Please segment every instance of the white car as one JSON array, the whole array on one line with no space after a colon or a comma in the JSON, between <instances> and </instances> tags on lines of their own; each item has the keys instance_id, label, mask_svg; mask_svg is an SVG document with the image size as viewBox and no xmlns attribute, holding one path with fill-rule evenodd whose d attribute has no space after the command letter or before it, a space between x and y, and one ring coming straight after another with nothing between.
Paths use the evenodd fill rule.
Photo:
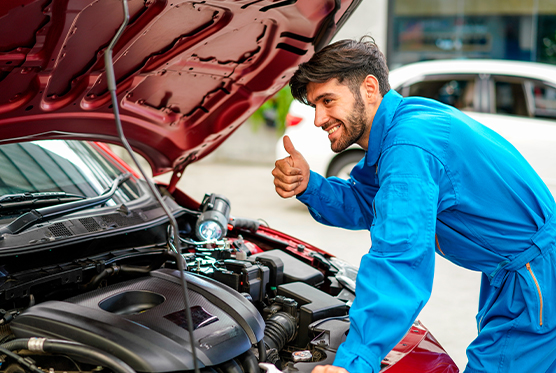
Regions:
<instances>
[{"instance_id":1,"label":"white car","mask_svg":"<svg viewBox=\"0 0 556 373\"><path fill-rule=\"evenodd\" d=\"M409 64L391 71L389 78L391 87L404 96L420 96L432 98L456 107L475 119L499 133L512 143L522 153L552 190L556 190L556 66L536 63L498 60L438 60ZM308 162L312 170L325 176L336 176L347 178L351 169L364 155L364 151L359 146L353 146L338 154L332 152L328 138L322 130L314 126L314 109L294 100L290 107L286 123L285 135L289 136L297 150L301 152ZM287 157L281 138L276 145L276 159Z\"/></svg>"}]
</instances>

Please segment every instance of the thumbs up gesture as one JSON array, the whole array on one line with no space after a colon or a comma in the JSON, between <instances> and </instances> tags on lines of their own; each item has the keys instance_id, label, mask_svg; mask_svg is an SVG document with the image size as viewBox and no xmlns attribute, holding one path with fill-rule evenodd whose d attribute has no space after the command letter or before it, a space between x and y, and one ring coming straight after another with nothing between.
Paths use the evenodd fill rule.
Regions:
<instances>
[{"instance_id":1,"label":"thumbs up gesture","mask_svg":"<svg viewBox=\"0 0 556 373\"><path fill-rule=\"evenodd\" d=\"M285 149L289 155L288 157L276 161L272 174L274 177L274 182L276 191L281 197L286 198L292 197L305 191L308 185L310 170L308 163L300 153L296 150L288 136L284 136L283 141Z\"/></svg>"}]
</instances>

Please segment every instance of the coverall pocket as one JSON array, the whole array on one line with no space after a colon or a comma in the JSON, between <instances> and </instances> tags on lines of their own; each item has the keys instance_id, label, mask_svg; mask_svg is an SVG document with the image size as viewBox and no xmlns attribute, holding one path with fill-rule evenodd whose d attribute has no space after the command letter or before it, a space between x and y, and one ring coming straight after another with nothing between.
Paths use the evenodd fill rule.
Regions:
<instances>
[{"instance_id":1,"label":"coverall pocket","mask_svg":"<svg viewBox=\"0 0 556 373\"><path fill-rule=\"evenodd\" d=\"M534 283L536 291L537 291L539 304L539 309L538 318L539 326L543 326L543 297L541 288L536 276L530 264L531 263L526 263L526 268L530 275Z\"/></svg>"}]
</instances>

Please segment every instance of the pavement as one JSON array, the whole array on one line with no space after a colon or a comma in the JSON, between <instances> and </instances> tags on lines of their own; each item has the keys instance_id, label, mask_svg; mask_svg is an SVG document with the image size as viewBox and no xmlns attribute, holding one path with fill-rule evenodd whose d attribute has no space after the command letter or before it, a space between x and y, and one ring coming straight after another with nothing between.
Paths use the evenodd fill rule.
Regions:
<instances>
[{"instance_id":1,"label":"pavement","mask_svg":"<svg viewBox=\"0 0 556 373\"><path fill-rule=\"evenodd\" d=\"M219 193L229 198L231 205L231 215L238 217L259 218L273 228L285 232L358 266L361 258L371 247L370 235L368 231L351 231L325 226L314 221L304 205L294 199L283 199L275 193L271 171L274 165L248 164L237 161L232 163L220 162L208 159L188 166L178 185L178 187L200 202L206 193ZM429 330L445 349L462 371L467 363L465 352L466 347L476 336L477 332L475 318L478 306L478 298L481 274L458 267L437 255L435 275L432 296L418 318Z\"/></svg>"}]
</instances>

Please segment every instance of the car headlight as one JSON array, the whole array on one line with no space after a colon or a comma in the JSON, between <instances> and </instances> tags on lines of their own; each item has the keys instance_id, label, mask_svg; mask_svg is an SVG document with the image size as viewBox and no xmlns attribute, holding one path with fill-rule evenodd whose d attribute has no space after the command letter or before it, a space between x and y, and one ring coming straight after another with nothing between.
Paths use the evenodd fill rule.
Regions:
<instances>
[{"instance_id":1,"label":"car headlight","mask_svg":"<svg viewBox=\"0 0 556 373\"><path fill-rule=\"evenodd\" d=\"M201 213L196 222L196 234L198 238L205 241L212 240L216 240L220 239L226 235L230 209L230 203L228 199L221 195L215 194L205 195L205 196L201 205Z\"/></svg>"}]
</instances>

